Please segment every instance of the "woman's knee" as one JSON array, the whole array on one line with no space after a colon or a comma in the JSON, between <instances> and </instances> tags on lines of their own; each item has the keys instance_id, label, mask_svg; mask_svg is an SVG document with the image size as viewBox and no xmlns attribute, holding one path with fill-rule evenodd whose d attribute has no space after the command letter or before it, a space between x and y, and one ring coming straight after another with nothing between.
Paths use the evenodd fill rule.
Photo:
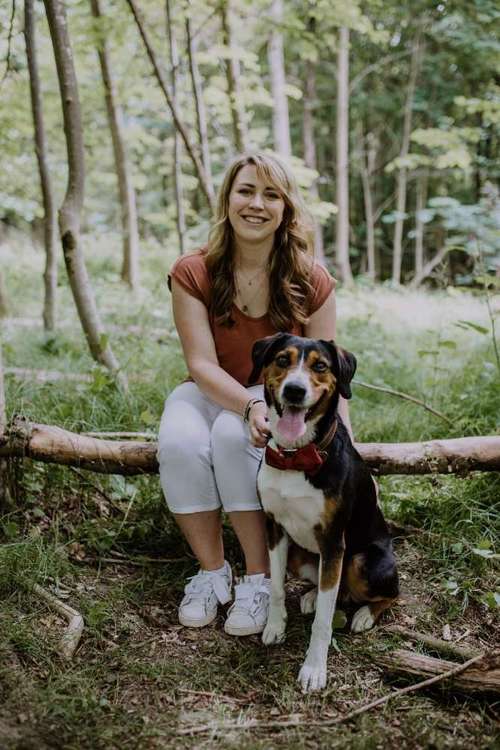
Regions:
<instances>
[{"instance_id":1,"label":"woman's knee","mask_svg":"<svg viewBox=\"0 0 500 750\"><path fill-rule=\"evenodd\" d=\"M179 462L189 462L197 458L210 463L210 428L209 424L197 405L182 398L175 392L167 399L161 420L158 437L158 450L157 455L160 465L166 462L179 465Z\"/></svg>"}]
</instances>

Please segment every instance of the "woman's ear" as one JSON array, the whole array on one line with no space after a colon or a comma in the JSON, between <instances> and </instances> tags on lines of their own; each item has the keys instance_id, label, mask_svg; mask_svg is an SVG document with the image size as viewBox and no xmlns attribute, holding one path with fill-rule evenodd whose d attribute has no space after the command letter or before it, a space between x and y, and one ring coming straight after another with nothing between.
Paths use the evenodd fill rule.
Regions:
<instances>
[{"instance_id":1,"label":"woman's ear","mask_svg":"<svg viewBox=\"0 0 500 750\"><path fill-rule=\"evenodd\" d=\"M282 347L285 340L291 335L289 334L280 332L271 336L258 340L253 344L252 354L253 368L248 380L248 384L252 385L259 379L262 369L270 363L278 349Z\"/></svg>"}]
</instances>

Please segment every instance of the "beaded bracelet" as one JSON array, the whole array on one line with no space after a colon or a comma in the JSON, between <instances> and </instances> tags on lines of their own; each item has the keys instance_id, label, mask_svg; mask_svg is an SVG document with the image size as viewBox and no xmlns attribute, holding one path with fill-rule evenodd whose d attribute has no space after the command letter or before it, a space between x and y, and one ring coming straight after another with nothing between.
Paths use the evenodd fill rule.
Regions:
<instances>
[{"instance_id":1,"label":"beaded bracelet","mask_svg":"<svg viewBox=\"0 0 500 750\"><path fill-rule=\"evenodd\" d=\"M243 418L245 423L247 423L249 419L250 413L251 410L256 403L265 403L265 401L261 399L255 398L253 398L248 401L245 408Z\"/></svg>"}]
</instances>

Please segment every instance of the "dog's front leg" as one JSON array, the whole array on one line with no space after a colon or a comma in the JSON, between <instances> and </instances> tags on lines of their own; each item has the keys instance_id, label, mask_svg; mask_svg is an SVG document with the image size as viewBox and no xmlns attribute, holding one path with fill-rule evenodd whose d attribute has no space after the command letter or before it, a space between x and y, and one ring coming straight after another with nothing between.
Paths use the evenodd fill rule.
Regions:
<instances>
[{"instance_id":1,"label":"dog's front leg","mask_svg":"<svg viewBox=\"0 0 500 750\"><path fill-rule=\"evenodd\" d=\"M271 590L268 620L262 636L263 643L269 645L282 642L285 636L287 616L285 604L285 591L284 586L288 554L288 536L285 530L275 522L271 514L267 515L267 530L270 560L271 582Z\"/></svg>"},{"instance_id":2,"label":"dog's front leg","mask_svg":"<svg viewBox=\"0 0 500 750\"><path fill-rule=\"evenodd\" d=\"M326 554L320 553L319 574L319 582L315 617L313 622L310 642L305 661L299 673L298 679L304 692L318 690L326 687L327 665L327 657L332 635L332 622L340 583L344 549L344 543L339 541L332 550L331 547Z\"/></svg>"}]
</instances>

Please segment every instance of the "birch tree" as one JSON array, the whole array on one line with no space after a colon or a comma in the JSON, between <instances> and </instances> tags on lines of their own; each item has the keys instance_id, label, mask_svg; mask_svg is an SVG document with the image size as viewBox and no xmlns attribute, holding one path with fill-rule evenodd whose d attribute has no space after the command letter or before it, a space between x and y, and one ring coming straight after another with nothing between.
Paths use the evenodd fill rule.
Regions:
<instances>
[{"instance_id":1,"label":"birch tree","mask_svg":"<svg viewBox=\"0 0 500 750\"><path fill-rule=\"evenodd\" d=\"M126 387L125 377L119 370L118 362L107 340L99 316L84 259L80 235L81 217L84 195L84 152L81 109L65 8L64 0L44 0L50 34L52 41L61 96L68 164L68 179L66 193L59 214L59 228L65 262L71 288L84 333L93 358L113 372L122 386Z\"/></svg>"},{"instance_id":2,"label":"birch tree","mask_svg":"<svg viewBox=\"0 0 500 750\"><path fill-rule=\"evenodd\" d=\"M24 7L24 32L29 75L31 105L34 128L35 150L38 166L44 213L43 221L45 256L43 322L45 330L51 331L55 329L56 317L57 270L57 223L55 202L48 164L46 139L43 115L40 78L38 70L35 17L33 0L25 0Z\"/></svg>"},{"instance_id":3,"label":"birch tree","mask_svg":"<svg viewBox=\"0 0 500 750\"><path fill-rule=\"evenodd\" d=\"M183 199L181 159L182 149L180 135L177 129L174 128L173 169L173 177L176 205L176 221L179 243L180 254L184 254L185 250L185 236L186 226ZM177 94L179 78L179 58L176 37L173 28L173 23L171 7L171 0L166 0L167 33L169 44L169 52L171 71L172 100L175 107L178 106Z\"/></svg>"},{"instance_id":4,"label":"birch tree","mask_svg":"<svg viewBox=\"0 0 500 750\"><path fill-rule=\"evenodd\" d=\"M112 139L114 159L117 176L122 229L123 247L123 257L121 277L130 287L133 291L137 291L139 284L139 240L135 192L132 181L130 166L127 155L124 133L122 109L119 102L113 77L107 41L103 30L101 5L100 0L90 0L92 13L98 24L99 35L97 49L104 89L107 116Z\"/></svg>"},{"instance_id":5,"label":"birch tree","mask_svg":"<svg viewBox=\"0 0 500 750\"><path fill-rule=\"evenodd\" d=\"M401 280L402 257L403 253L402 244L406 205L407 181L407 168L404 163L409 151L412 125L413 105L416 83L422 55L422 44L419 34L413 41L410 68L410 72L407 89L404 112L403 125L403 133L399 158L402 162L397 174L396 219L394 229L392 269L392 280L393 284L399 284Z\"/></svg>"},{"instance_id":6,"label":"birch tree","mask_svg":"<svg viewBox=\"0 0 500 750\"><path fill-rule=\"evenodd\" d=\"M3 273L0 268L0 318L6 317L8 315L9 309L4 279Z\"/></svg>"},{"instance_id":7,"label":"birch tree","mask_svg":"<svg viewBox=\"0 0 500 750\"><path fill-rule=\"evenodd\" d=\"M158 59L135 0L127 0L151 63L160 88L163 93L175 125L183 141L187 152L193 164L203 192L213 213L215 206L215 197L211 181L199 156L195 145L192 141L178 109L174 104L172 97L172 91L159 64Z\"/></svg>"},{"instance_id":8,"label":"birch tree","mask_svg":"<svg viewBox=\"0 0 500 750\"><path fill-rule=\"evenodd\" d=\"M223 39L226 50L225 68L233 129L233 136L236 149L239 153L247 151L247 135L245 117L240 88L240 66L237 54L237 49L233 42L232 23L232 10L230 0L223 0L220 6L220 10Z\"/></svg>"},{"instance_id":9,"label":"birch tree","mask_svg":"<svg viewBox=\"0 0 500 750\"><path fill-rule=\"evenodd\" d=\"M214 192L212 179L210 149L209 145L207 121L206 111L203 96L203 85L196 58L197 45L196 38L193 36L191 28L191 21L188 14L185 21L186 29L186 39L190 74L196 113L196 122L203 164L209 188L212 193Z\"/></svg>"},{"instance_id":10,"label":"birch tree","mask_svg":"<svg viewBox=\"0 0 500 750\"><path fill-rule=\"evenodd\" d=\"M281 27L283 20L283 0L271 0L270 17L272 24L272 29L268 44L268 56L272 98L274 103L273 110L273 130L275 150L285 158L289 158L292 153L290 133L288 102L286 92L286 82L283 37Z\"/></svg>"},{"instance_id":11,"label":"birch tree","mask_svg":"<svg viewBox=\"0 0 500 750\"><path fill-rule=\"evenodd\" d=\"M308 58L305 62L305 76L303 102L303 135L304 161L307 167L313 170L317 171L317 164L315 131L314 110L317 98L316 87L316 62ZM317 258L321 263L325 264L323 233L321 223L316 219L315 222L315 254ZM309 189L310 194L313 200L318 201L319 197L318 181L316 178L312 183ZM309 19L309 29L313 34L315 31L315 18Z\"/></svg>"},{"instance_id":12,"label":"birch tree","mask_svg":"<svg viewBox=\"0 0 500 750\"><path fill-rule=\"evenodd\" d=\"M349 256L349 29L345 27L340 27L338 37L337 74L337 121L336 146L337 150L336 169L336 201L338 210L336 228L336 260L340 277L345 284L353 284L353 279Z\"/></svg>"}]
</instances>

